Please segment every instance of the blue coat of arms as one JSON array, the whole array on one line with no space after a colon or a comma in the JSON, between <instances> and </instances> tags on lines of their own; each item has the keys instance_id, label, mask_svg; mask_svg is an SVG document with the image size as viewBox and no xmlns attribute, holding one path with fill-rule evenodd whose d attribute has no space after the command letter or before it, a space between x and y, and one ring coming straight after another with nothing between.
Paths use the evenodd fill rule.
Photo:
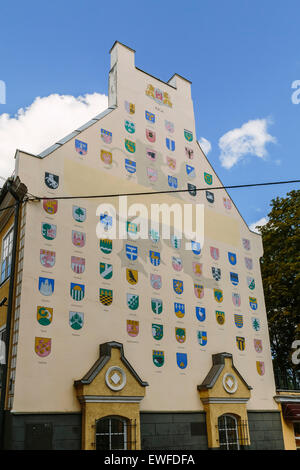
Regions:
<instances>
[{"instance_id":1,"label":"blue coat of arms","mask_svg":"<svg viewBox=\"0 0 300 470\"><path fill-rule=\"evenodd\" d=\"M205 321L206 317L206 311L204 307L199 307L197 306L195 307L196 311L196 318L201 322Z\"/></svg>"},{"instance_id":2,"label":"blue coat of arms","mask_svg":"<svg viewBox=\"0 0 300 470\"><path fill-rule=\"evenodd\" d=\"M176 358L178 367L181 369L185 369L187 366L187 354L185 353L176 353Z\"/></svg>"},{"instance_id":3,"label":"blue coat of arms","mask_svg":"<svg viewBox=\"0 0 300 470\"><path fill-rule=\"evenodd\" d=\"M196 255L200 255L201 251L201 246L199 242L191 241L191 246L192 252Z\"/></svg>"},{"instance_id":4,"label":"blue coat of arms","mask_svg":"<svg viewBox=\"0 0 300 470\"><path fill-rule=\"evenodd\" d=\"M133 174L136 172L136 162L129 159L125 159L125 169L126 169L128 173Z\"/></svg>"},{"instance_id":5,"label":"blue coat of arms","mask_svg":"<svg viewBox=\"0 0 300 470\"><path fill-rule=\"evenodd\" d=\"M150 250L149 252L149 256L151 263L155 266L161 265L160 264L160 254L161 253Z\"/></svg>"},{"instance_id":6,"label":"blue coat of arms","mask_svg":"<svg viewBox=\"0 0 300 470\"><path fill-rule=\"evenodd\" d=\"M228 253L228 259L230 263L230 264L235 265L237 261L237 258L235 253L229 252Z\"/></svg>"},{"instance_id":7,"label":"blue coat of arms","mask_svg":"<svg viewBox=\"0 0 300 470\"><path fill-rule=\"evenodd\" d=\"M168 150L173 151L175 150L175 141L169 138L166 138L166 145L168 149Z\"/></svg>"},{"instance_id":8,"label":"blue coat of arms","mask_svg":"<svg viewBox=\"0 0 300 470\"><path fill-rule=\"evenodd\" d=\"M231 272L230 273L230 277L231 283L235 286L237 286L239 283L239 278L237 273Z\"/></svg>"},{"instance_id":9,"label":"blue coat of arms","mask_svg":"<svg viewBox=\"0 0 300 470\"><path fill-rule=\"evenodd\" d=\"M183 285L183 281L179 280L173 279L173 288L175 292L175 293L180 295L182 294L184 289Z\"/></svg>"},{"instance_id":10,"label":"blue coat of arms","mask_svg":"<svg viewBox=\"0 0 300 470\"><path fill-rule=\"evenodd\" d=\"M252 310L257 310L258 306L257 301L257 299L253 297L249 297L249 303Z\"/></svg>"},{"instance_id":11,"label":"blue coat of arms","mask_svg":"<svg viewBox=\"0 0 300 470\"><path fill-rule=\"evenodd\" d=\"M178 187L178 181L176 177L168 175L168 183L169 187L171 187L175 189L179 188Z\"/></svg>"},{"instance_id":12,"label":"blue coat of arms","mask_svg":"<svg viewBox=\"0 0 300 470\"><path fill-rule=\"evenodd\" d=\"M207 343L207 332L205 331L198 331L197 334L198 343L202 346L205 346Z\"/></svg>"},{"instance_id":13,"label":"blue coat of arms","mask_svg":"<svg viewBox=\"0 0 300 470\"><path fill-rule=\"evenodd\" d=\"M179 318L183 318L185 314L185 304L180 303L176 302L174 304L174 311L177 317Z\"/></svg>"}]
</instances>

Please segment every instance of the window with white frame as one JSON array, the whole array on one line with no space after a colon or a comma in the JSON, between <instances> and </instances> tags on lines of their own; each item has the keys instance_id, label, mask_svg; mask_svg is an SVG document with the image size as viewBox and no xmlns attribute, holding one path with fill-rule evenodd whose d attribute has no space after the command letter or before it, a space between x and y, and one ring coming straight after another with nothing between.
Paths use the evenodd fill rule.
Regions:
<instances>
[{"instance_id":1,"label":"window with white frame","mask_svg":"<svg viewBox=\"0 0 300 470\"><path fill-rule=\"evenodd\" d=\"M239 450L240 446L239 445L238 429L238 425L236 417L228 414L224 414L218 418L218 424L219 438L220 450Z\"/></svg>"},{"instance_id":2,"label":"window with white frame","mask_svg":"<svg viewBox=\"0 0 300 470\"><path fill-rule=\"evenodd\" d=\"M0 283L3 283L10 275L12 258L13 236L13 229L12 227L4 237L2 242L1 263L1 274Z\"/></svg>"},{"instance_id":3,"label":"window with white frame","mask_svg":"<svg viewBox=\"0 0 300 470\"><path fill-rule=\"evenodd\" d=\"M99 419L96 423L96 450L127 450L127 420L123 418L116 416L112 416Z\"/></svg>"}]
</instances>

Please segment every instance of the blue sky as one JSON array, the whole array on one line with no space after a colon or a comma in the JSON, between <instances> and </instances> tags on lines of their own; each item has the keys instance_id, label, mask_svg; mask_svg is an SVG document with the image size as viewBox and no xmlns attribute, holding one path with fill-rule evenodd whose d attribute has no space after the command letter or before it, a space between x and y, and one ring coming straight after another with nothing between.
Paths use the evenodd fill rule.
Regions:
<instances>
[{"instance_id":1,"label":"blue sky","mask_svg":"<svg viewBox=\"0 0 300 470\"><path fill-rule=\"evenodd\" d=\"M292 104L292 83L300 78L299 28L300 5L298 1L240 0L193 0L165 2L139 0L106 2L90 0L71 0L44 2L29 0L25 2L12 0L1 4L0 53L0 79L6 83L6 104L0 104L0 136L3 143L7 139L13 140L13 132L7 126L19 109L30 107L37 97L46 97L53 94L77 96L96 93L107 94L109 63L109 50L116 39L136 50L136 66L166 82L175 72L191 80L196 122L197 138L204 137L213 146L207 156L224 185L295 179L299 179L300 123L300 104ZM299 184L228 191L248 224L267 216L271 199L285 194L292 189L299 188ZM222 166L220 140L223 135L229 144L229 151L237 152L238 161L229 168ZM8 159L0 144L0 160ZM249 137L249 121L253 121L253 135ZM6 176L4 163L0 169L0 176ZM250 142L249 153L245 149L245 143ZM239 141L234 140L236 133L240 135ZM82 113L82 123L87 120ZM259 139L253 144L253 136Z\"/></svg>"}]
</instances>

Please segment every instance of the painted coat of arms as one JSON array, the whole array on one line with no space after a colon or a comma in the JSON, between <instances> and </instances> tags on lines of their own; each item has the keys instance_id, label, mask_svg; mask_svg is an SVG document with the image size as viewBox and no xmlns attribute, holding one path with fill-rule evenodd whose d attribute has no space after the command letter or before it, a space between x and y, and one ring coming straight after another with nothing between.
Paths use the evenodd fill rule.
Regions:
<instances>
[{"instance_id":1,"label":"painted coat of arms","mask_svg":"<svg viewBox=\"0 0 300 470\"><path fill-rule=\"evenodd\" d=\"M38 306L37 309L37 320L39 324L43 326L47 326L52 322L53 316L53 308L41 306Z\"/></svg>"},{"instance_id":2,"label":"painted coat of arms","mask_svg":"<svg viewBox=\"0 0 300 470\"><path fill-rule=\"evenodd\" d=\"M133 134L135 133L135 123L128 120L125 120L124 124L125 128L128 133Z\"/></svg>"},{"instance_id":3,"label":"painted coat of arms","mask_svg":"<svg viewBox=\"0 0 300 470\"><path fill-rule=\"evenodd\" d=\"M196 298L200 299L204 297L204 286L202 285L200 285L196 283L194 283L194 291Z\"/></svg>"},{"instance_id":4,"label":"painted coat of arms","mask_svg":"<svg viewBox=\"0 0 300 470\"><path fill-rule=\"evenodd\" d=\"M135 104L131 103L127 101L124 102L125 109L127 113L132 115L133 114L135 113Z\"/></svg>"},{"instance_id":5,"label":"painted coat of arms","mask_svg":"<svg viewBox=\"0 0 300 470\"><path fill-rule=\"evenodd\" d=\"M157 156L156 150L155 152L153 149L146 149L146 154L147 158L151 161L155 161Z\"/></svg>"},{"instance_id":6,"label":"painted coat of arms","mask_svg":"<svg viewBox=\"0 0 300 470\"><path fill-rule=\"evenodd\" d=\"M242 328L243 326L243 316L239 314L234 314L234 318L235 324L238 328Z\"/></svg>"},{"instance_id":7,"label":"painted coat of arms","mask_svg":"<svg viewBox=\"0 0 300 470\"><path fill-rule=\"evenodd\" d=\"M209 203L214 203L214 193L210 192L211 191L206 191L206 198Z\"/></svg>"},{"instance_id":8,"label":"painted coat of arms","mask_svg":"<svg viewBox=\"0 0 300 470\"><path fill-rule=\"evenodd\" d=\"M245 265L248 270L252 270L253 268L253 260L251 258L245 257Z\"/></svg>"},{"instance_id":9,"label":"painted coat of arms","mask_svg":"<svg viewBox=\"0 0 300 470\"><path fill-rule=\"evenodd\" d=\"M235 253L229 252L228 253L228 259L230 263L230 264L235 265L236 265L237 261L237 257Z\"/></svg>"},{"instance_id":10,"label":"painted coat of arms","mask_svg":"<svg viewBox=\"0 0 300 470\"><path fill-rule=\"evenodd\" d=\"M179 257L172 256L172 265L173 269L177 271L181 271L183 267L181 258Z\"/></svg>"},{"instance_id":11,"label":"painted coat of arms","mask_svg":"<svg viewBox=\"0 0 300 470\"><path fill-rule=\"evenodd\" d=\"M173 290L174 290L176 294L180 295L182 294L184 289L183 282L184 281L173 279Z\"/></svg>"},{"instance_id":12,"label":"painted coat of arms","mask_svg":"<svg viewBox=\"0 0 300 470\"><path fill-rule=\"evenodd\" d=\"M239 284L239 278L237 273L231 272L230 273L230 280L233 285L236 286Z\"/></svg>"},{"instance_id":13,"label":"painted coat of arms","mask_svg":"<svg viewBox=\"0 0 300 470\"><path fill-rule=\"evenodd\" d=\"M176 356L177 366L181 369L185 369L187 366L187 354L185 353L178 353L177 351Z\"/></svg>"},{"instance_id":14,"label":"painted coat of arms","mask_svg":"<svg viewBox=\"0 0 300 470\"><path fill-rule=\"evenodd\" d=\"M256 361L256 368L259 375L262 376L265 374L265 366L264 362L258 361Z\"/></svg>"},{"instance_id":15,"label":"painted coat of arms","mask_svg":"<svg viewBox=\"0 0 300 470\"><path fill-rule=\"evenodd\" d=\"M85 246L86 240L86 234L83 232L76 231L72 230L72 241L73 245L77 247L81 247Z\"/></svg>"},{"instance_id":16,"label":"painted coat of arms","mask_svg":"<svg viewBox=\"0 0 300 470\"><path fill-rule=\"evenodd\" d=\"M217 261L219 258L219 248L214 247L210 247L210 254L213 259Z\"/></svg>"},{"instance_id":17,"label":"painted coat of arms","mask_svg":"<svg viewBox=\"0 0 300 470\"><path fill-rule=\"evenodd\" d=\"M147 168L147 173L148 179L152 182L156 182L158 178L158 171L156 169L152 168Z\"/></svg>"},{"instance_id":18,"label":"painted coat of arms","mask_svg":"<svg viewBox=\"0 0 300 470\"><path fill-rule=\"evenodd\" d=\"M127 139L125 139L125 146L126 150L130 153L135 153L136 147L136 146L135 142L133 142Z\"/></svg>"},{"instance_id":19,"label":"painted coat of arms","mask_svg":"<svg viewBox=\"0 0 300 470\"><path fill-rule=\"evenodd\" d=\"M204 172L204 181L207 183L205 184L212 185L212 183L213 179L211 174Z\"/></svg>"},{"instance_id":20,"label":"painted coat of arms","mask_svg":"<svg viewBox=\"0 0 300 470\"><path fill-rule=\"evenodd\" d=\"M156 133L154 131L150 129L146 129L146 137L149 142L154 143L156 140Z\"/></svg>"},{"instance_id":21,"label":"painted coat of arms","mask_svg":"<svg viewBox=\"0 0 300 470\"><path fill-rule=\"evenodd\" d=\"M174 123L169 121L165 120L165 126L166 130L170 133L174 133L175 127L174 128Z\"/></svg>"},{"instance_id":22,"label":"painted coat of arms","mask_svg":"<svg viewBox=\"0 0 300 470\"><path fill-rule=\"evenodd\" d=\"M69 311L69 325L75 330L79 330L83 327L84 321L84 314L80 312Z\"/></svg>"},{"instance_id":23,"label":"painted coat of arms","mask_svg":"<svg viewBox=\"0 0 300 470\"><path fill-rule=\"evenodd\" d=\"M236 293L232 293L232 297L233 305L236 307L240 307L241 303L241 299L240 294Z\"/></svg>"},{"instance_id":24,"label":"painted coat of arms","mask_svg":"<svg viewBox=\"0 0 300 470\"><path fill-rule=\"evenodd\" d=\"M76 152L80 154L81 155L86 155L88 150L88 144L77 139L75 139L75 148Z\"/></svg>"},{"instance_id":25,"label":"painted coat of arms","mask_svg":"<svg viewBox=\"0 0 300 470\"><path fill-rule=\"evenodd\" d=\"M85 259L80 257L72 256L71 259L71 269L77 274L82 274L85 270Z\"/></svg>"},{"instance_id":26,"label":"painted coat of arms","mask_svg":"<svg viewBox=\"0 0 300 470\"><path fill-rule=\"evenodd\" d=\"M200 255L201 253L201 244L198 242L191 240L191 246L192 252L196 255Z\"/></svg>"},{"instance_id":27,"label":"painted coat of arms","mask_svg":"<svg viewBox=\"0 0 300 470\"><path fill-rule=\"evenodd\" d=\"M112 141L112 134L111 132L104 129L101 129L101 138L106 144L110 144Z\"/></svg>"},{"instance_id":28,"label":"painted coat of arms","mask_svg":"<svg viewBox=\"0 0 300 470\"><path fill-rule=\"evenodd\" d=\"M175 334L176 340L180 343L184 343L186 340L186 329L184 328L179 327L175 327Z\"/></svg>"},{"instance_id":29,"label":"painted coat of arms","mask_svg":"<svg viewBox=\"0 0 300 470\"><path fill-rule=\"evenodd\" d=\"M217 302L221 303L223 300L223 291L220 289L214 289L214 297Z\"/></svg>"},{"instance_id":30,"label":"painted coat of arms","mask_svg":"<svg viewBox=\"0 0 300 470\"><path fill-rule=\"evenodd\" d=\"M163 301L160 299L156 298L152 298L151 301L151 308L153 313L157 314L161 314L163 310Z\"/></svg>"},{"instance_id":31,"label":"painted coat of arms","mask_svg":"<svg viewBox=\"0 0 300 470\"><path fill-rule=\"evenodd\" d=\"M176 177L169 175L168 176L168 183L169 187L176 189L178 188L178 181Z\"/></svg>"},{"instance_id":32,"label":"painted coat of arms","mask_svg":"<svg viewBox=\"0 0 300 470\"><path fill-rule=\"evenodd\" d=\"M240 351L244 351L245 349L245 339L246 338L237 336L236 339L236 344L238 348Z\"/></svg>"},{"instance_id":33,"label":"painted coat of arms","mask_svg":"<svg viewBox=\"0 0 300 470\"><path fill-rule=\"evenodd\" d=\"M153 264L155 266L159 266L160 264L160 253L152 250L149 251L149 257L152 265Z\"/></svg>"},{"instance_id":34,"label":"painted coat of arms","mask_svg":"<svg viewBox=\"0 0 300 470\"><path fill-rule=\"evenodd\" d=\"M139 295L134 294L130 293L127 293L127 307L128 305L129 309L134 310L138 309L139 305Z\"/></svg>"},{"instance_id":35,"label":"painted coat of arms","mask_svg":"<svg viewBox=\"0 0 300 470\"><path fill-rule=\"evenodd\" d=\"M185 314L185 304L180 303L176 302L174 304L174 311L177 317L179 318L183 318Z\"/></svg>"},{"instance_id":36,"label":"painted coat of arms","mask_svg":"<svg viewBox=\"0 0 300 470\"><path fill-rule=\"evenodd\" d=\"M262 340L260 339L254 339L254 346L255 350L257 353L261 353L263 349L262 344Z\"/></svg>"},{"instance_id":37,"label":"painted coat of arms","mask_svg":"<svg viewBox=\"0 0 300 470\"><path fill-rule=\"evenodd\" d=\"M100 262L99 265L99 272L102 278L106 280L108 280L112 278L113 272L113 266L110 264L104 262Z\"/></svg>"},{"instance_id":38,"label":"painted coat of arms","mask_svg":"<svg viewBox=\"0 0 300 470\"><path fill-rule=\"evenodd\" d=\"M58 207L58 201L54 199L44 199L43 202L43 207L46 213L53 215L57 213Z\"/></svg>"},{"instance_id":39,"label":"painted coat of arms","mask_svg":"<svg viewBox=\"0 0 300 470\"><path fill-rule=\"evenodd\" d=\"M152 335L154 339L158 341L162 339L163 337L163 325L159 324L153 324L152 322Z\"/></svg>"},{"instance_id":40,"label":"painted coat of arms","mask_svg":"<svg viewBox=\"0 0 300 470\"><path fill-rule=\"evenodd\" d=\"M200 346L205 346L207 343L207 331L197 331L197 339Z\"/></svg>"},{"instance_id":41,"label":"painted coat of arms","mask_svg":"<svg viewBox=\"0 0 300 470\"><path fill-rule=\"evenodd\" d=\"M202 274L202 267L203 265L199 263L195 262L193 262L193 271L196 276L201 276Z\"/></svg>"},{"instance_id":42,"label":"painted coat of arms","mask_svg":"<svg viewBox=\"0 0 300 470\"><path fill-rule=\"evenodd\" d=\"M43 277L39 277L39 281L38 286L40 293L45 296L50 296L53 294L54 290L54 279L47 278Z\"/></svg>"},{"instance_id":43,"label":"painted coat of arms","mask_svg":"<svg viewBox=\"0 0 300 470\"><path fill-rule=\"evenodd\" d=\"M152 274L150 274L150 281L151 285L154 289L159 290L162 286L162 280L160 275Z\"/></svg>"},{"instance_id":44,"label":"painted coat of arms","mask_svg":"<svg viewBox=\"0 0 300 470\"><path fill-rule=\"evenodd\" d=\"M128 335L132 337L136 337L139 333L139 321L133 320L127 320L127 331Z\"/></svg>"},{"instance_id":45,"label":"painted coat of arms","mask_svg":"<svg viewBox=\"0 0 300 470\"><path fill-rule=\"evenodd\" d=\"M254 290L255 288L255 281L253 277L247 276L247 284L250 290Z\"/></svg>"},{"instance_id":46,"label":"painted coat of arms","mask_svg":"<svg viewBox=\"0 0 300 470\"><path fill-rule=\"evenodd\" d=\"M45 173L45 179L44 179L46 186L50 189L57 189L59 186L59 176L52 173L46 172Z\"/></svg>"},{"instance_id":47,"label":"painted coat of arms","mask_svg":"<svg viewBox=\"0 0 300 470\"><path fill-rule=\"evenodd\" d=\"M189 142L192 142L193 140L193 133L191 131L185 130L184 131L184 135L185 139Z\"/></svg>"},{"instance_id":48,"label":"painted coat of arms","mask_svg":"<svg viewBox=\"0 0 300 470\"><path fill-rule=\"evenodd\" d=\"M162 351L153 350L152 354L153 362L156 367L162 367L164 364L165 359L164 356L164 352Z\"/></svg>"},{"instance_id":49,"label":"painted coat of arms","mask_svg":"<svg viewBox=\"0 0 300 470\"><path fill-rule=\"evenodd\" d=\"M215 281L220 281L221 279L221 269L219 268L213 267L211 268L212 272L212 275Z\"/></svg>"},{"instance_id":50,"label":"painted coat of arms","mask_svg":"<svg viewBox=\"0 0 300 470\"><path fill-rule=\"evenodd\" d=\"M125 161L125 169L126 169L128 173L132 174L136 173L136 162L126 158Z\"/></svg>"},{"instance_id":51,"label":"painted coat of arms","mask_svg":"<svg viewBox=\"0 0 300 470\"><path fill-rule=\"evenodd\" d=\"M43 266L47 268L52 268L55 264L55 260L56 256L54 251L50 251L42 249L40 249L40 261Z\"/></svg>"},{"instance_id":52,"label":"painted coat of arms","mask_svg":"<svg viewBox=\"0 0 300 470\"><path fill-rule=\"evenodd\" d=\"M57 228L57 226L52 224L46 223L42 223L41 233L46 240L52 240L56 238Z\"/></svg>"},{"instance_id":53,"label":"painted coat of arms","mask_svg":"<svg viewBox=\"0 0 300 470\"><path fill-rule=\"evenodd\" d=\"M145 116L146 120L147 120L152 123L154 124L155 122L155 114L152 113L146 110L145 112Z\"/></svg>"},{"instance_id":54,"label":"painted coat of arms","mask_svg":"<svg viewBox=\"0 0 300 470\"><path fill-rule=\"evenodd\" d=\"M204 307L200 307L196 306L195 308L196 314L196 318L201 322L205 321L206 317L206 309Z\"/></svg>"},{"instance_id":55,"label":"painted coat of arms","mask_svg":"<svg viewBox=\"0 0 300 470\"><path fill-rule=\"evenodd\" d=\"M169 138L166 138L166 148L167 146L168 150L173 151L175 150L175 141Z\"/></svg>"},{"instance_id":56,"label":"painted coat of arms","mask_svg":"<svg viewBox=\"0 0 300 470\"><path fill-rule=\"evenodd\" d=\"M80 222L81 223L85 221L86 219L86 209L78 206L74 205L72 209L72 211L73 217L76 222Z\"/></svg>"},{"instance_id":57,"label":"painted coat of arms","mask_svg":"<svg viewBox=\"0 0 300 470\"><path fill-rule=\"evenodd\" d=\"M135 261L138 257L138 247L128 244L127 243L125 248L126 250L126 254L127 258L131 261Z\"/></svg>"},{"instance_id":58,"label":"painted coat of arms","mask_svg":"<svg viewBox=\"0 0 300 470\"><path fill-rule=\"evenodd\" d=\"M103 253L107 255L111 253L112 251L112 240L110 239L100 239L99 244L100 249Z\"/></svg>"},{"instance_id":59,"label":"painted coat of arms","mask_svg":"<svg viewBox=\"0 0 300 470\"><path fill-rule=\"evenodd\" d=\"M185 154L187 158L191 160L192 159L194 158L194 150L188 147L185 147Z\"/></svg>"},{"instance_id":60,"label":"painted coat of arms","mask_svg":"<svg viewBox=\"0 0 300 470\"><path fill-rule=\"evenodd\" d=\"M48 356L51 352L51 342L52 342L51 338L35 337L35 351L38 356L43 358Z\"/></svg>"},{"instance_id":61,"label":"painted coat of arms","mask_svg":"<svg viewBox=\"0 0 300 470\"><path fill-rule=\"evenodd\" d=\"M175 170L176 168L176 159L175 159L171 157L167 156L166 159L168 167L172 170Z\"/></svg>"},{"instance_id":62,"label":"painted coat of arms","mask_svg":"<svg viewBox=\"0 0 300 470\"><path fill-rule=\"evenodd\" d=\"M99 299L102 304L106 306L108 306L112 304L113 298L113 291L109 289L101 288L99 290Z\"/></svg>"},{"instance_id":63,"label":"painted coat of arms","mask_svg":"<svg viewBox=\"0 0 300 470\"><path fill-rule=\"evenodd\" d=\"M130 283L132 285L136 285L138 282L138 272L137 270L133 270L129 268L126 268L126 278L129 284Z\"/></svg>"},{"instance_id":64,"label":"painted coat of arms","mask_svg":"<svg viewBox=\"0 0 300 470\"><path fill-rule=\"evenodd\" d=\"M101 150L100 155L101 160L104 164L111 165L112 163L112 153L105 150Z\"/></svg>"},{"instance_id":65,"label":"painted coat of arms","mask_svg":"<svg viewBox=\"0 0 300 470\"><path fill-rule=\"evenodd\" d=\"M70 286L70 294L73 300L78 301L84 300L83 299L85 295L85 286L82 284L75 283L71 283Z\"/></svg>"},{"instance_id":66,"label":"painted coat of arms","mask_svg":"<svg viewBox=\"0 0 300 470\"><path fill-rule=\"evenodd\" d=\"M215 311L217 323L220 325L223 325L225 322L225 312L221 311Z\"/></svg>"}]
</instances>

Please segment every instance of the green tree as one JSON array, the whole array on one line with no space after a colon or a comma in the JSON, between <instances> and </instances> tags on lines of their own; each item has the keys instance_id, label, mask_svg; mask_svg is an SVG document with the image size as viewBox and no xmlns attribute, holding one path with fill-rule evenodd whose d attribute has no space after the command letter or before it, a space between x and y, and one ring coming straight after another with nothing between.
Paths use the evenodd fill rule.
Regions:
<instances>
[{"instance_id":1,"label":"green tree","mask_svg":"<svg viewBox=\"0 0 300 470\"><path fill-rule=\"evenodd\" d=\"M292 347L293 340L300 339L300 190L293 190L282 198L278 197L271 201L271 211L268 215L269 220L266 225L258 228L262 236L264 254L261 260L261 268L269 329L274 368L283 372L287 372L295 378L299 366L292 363L291 357L293 352Z\"/></svg>"}]
</instances>

